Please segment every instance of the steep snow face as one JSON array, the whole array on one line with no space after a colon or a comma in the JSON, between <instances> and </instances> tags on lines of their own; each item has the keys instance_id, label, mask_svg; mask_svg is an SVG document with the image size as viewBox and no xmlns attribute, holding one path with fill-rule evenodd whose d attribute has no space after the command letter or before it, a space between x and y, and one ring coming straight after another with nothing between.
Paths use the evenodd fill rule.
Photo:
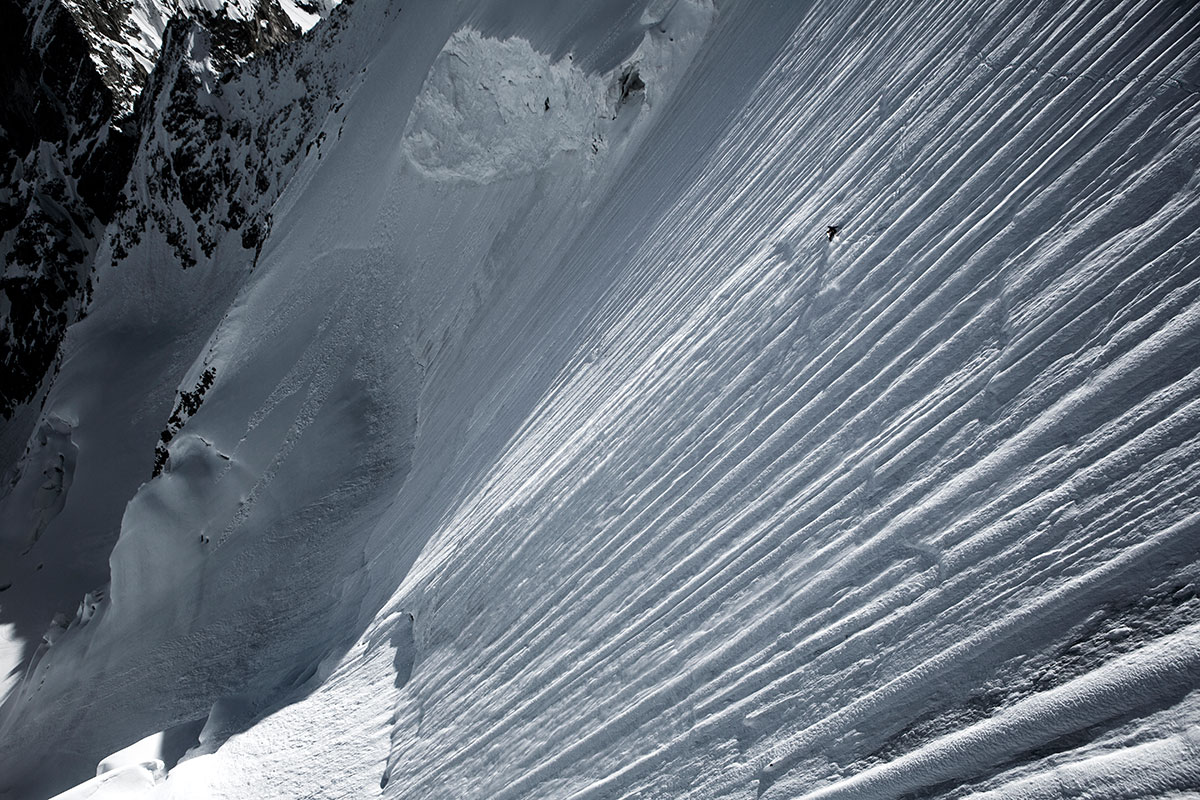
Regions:
<instances>
[{"instance_id":1,"label":"steep snow face","mask_svg":"<svg viewBox=\"0 0 1200 800\"><path fill-rule=\"evenodd\" d=\"M167 456L165 446L195 410L193 398L205 391L214 374L204 362L185 377L186 364L211 333L243 275L253 264L270 223L269 207L299 165L301 151L315 124L335 103L330 75L358 73L359 66L340 65L346 49L333 47L342 30L334 18L318 40L328 61L305 69L286 55L259 60L239 78L224 84L235 105L218 97L211 33L184 19L169 27L162 61L145 93L143 130L123 202L97 255L100 265L122 279L112 283L101 268L95 280L108 283L96 349L67 358L76 363L58 383L64 402L35 425L18 417L11 426L35 428L23 457L5 465L5 490L0 498L0 586L6 587L0 615L26 647L4 649L6 673L33 657L44 630L56 639L85 594L107 596L108 558L119 533L122 510L141 482L160 471ZM87 456L74 486L76 454L81 450L104 455L93 462ZM204 262L192 279L179 271ZM215 267L210 259L220 242L224 247ZM173 398L177 381L188 379ZM129 446L138 439L151 448ZM178 347L188 354L181 365ZM125 425L107 424L120 417Z\"/></svg>"},{"instance_id":2,"label":"steep snow face","mask_svg":"<svg viewBox=\"0 0 1200 800\"><path fill-rule=\"evenodd\" d=\"M573 233L561 212L615 177L597 165L633 147L701 42L712 8L687 16L671 38L635 28L634 44L601 55L619 65L602 76L614 107L591 110L605 146L585 140L573 147L586 154L555 177L531 167L512 177L452 188L425 178L404 152L405 122L443 45L467 35L469 9L441 9L395 23L383 7L323 26L319 49L276 53L226 83L206 79L202 34L181 24L149 94L155 109L130 180L134 201L113 223L97 277L98 295L56 388L76 448L105 456L76 467L68 495L30 550L12 561L14 611L25 631L46 631L46 617L27 613L38 586L77 587L76 599L101 583L75 576L80 550L98 549L117 528L123 532L112 556L112 585L85 616L60 618L32 659L39 674L8 699L7 731L42 725L41 697L77 697L84 717L102 711L82 694L132 706L145 689L109 683L108 664L184 649L196 652L192 688L172 690L170 724L202 718L220 697L238 697L234 724L215 726L210 748L330 670L364 624L359 615L382 604L396 583L373 584L363 570L375 522L406 482L421 413L420 386L509 276L501 272L531 215L539 220L532 239L557 248ZM111 749L111 741L140 739L166 708L155 700L98 737L85 733L71 767L80 775ZM257 221L289 179L294 188L270 209L264 239L248 238L228 216L237 199L257 199L242 209ZM631 59L674 67L620 102L619 81ZM18 484L34 483L54 448L32 448ZM21 532L22 508L16 493L0 511ZM156 443L167 442L162 474L138 490L154 473ZM477 32L485 51L510 49L513 43ZM192 206L187 185L213 186ZM349 218L327 213L352 204L361 210ZM48 777L22 770L17 786ZM664 57L661 45L677 43L674 59ZM256 164L260 178L231 167ZM71 660L89 674L56 667ZM243 193L251 179L262 195Z\"/></svg>"},{"instance_id":3,"label":"steep snow face","mask_svg":"<svg viewBox=\"0 0 1200 800\"><path fill-rule=\"evenodd\" d=\"M943 797L1180 796L1199 785L1200 611L1200 7L1140 1L1107 6L1003 3L818 5L604 0L567 21L547 2L349 7L321 41L212 84L188 68L165 94L199 107L144 141L135 171L144 191L111 229L92 313L71 331L67 359L46 403L47 434L25 463L52 466L54 452L75 448L71 480L13 580L15 593L91 526L119 529L108 591L94 592L49 630L2 709L0 773L14 798L85 780L102 757L138 742L175 742L111 761L143 797ZM270 163L265 198L246 217L265 223L249 241L229 215L243 180L211 174L216 199L195 206L149 179L188 132L212 128L199 162ZM26 528L41 468L27 468L0 510ZM288 92L304 92L312 114L288 117ZM138 213L154 220L134 242Z\"/></svg>"}]
</instances>

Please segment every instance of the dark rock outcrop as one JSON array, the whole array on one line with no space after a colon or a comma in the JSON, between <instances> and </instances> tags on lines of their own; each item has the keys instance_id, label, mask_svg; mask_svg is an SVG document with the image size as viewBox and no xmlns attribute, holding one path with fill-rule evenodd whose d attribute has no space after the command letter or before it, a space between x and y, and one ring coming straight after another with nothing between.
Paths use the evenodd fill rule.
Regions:
<instances>
[{"instance_id":1,"label":"dark rock outcrop","mask_svg":"<svg viewBox=\"0 0 1200 800\"><path fill-rule=\"evenodd\" d=\"M0 414L8 418L16 406L32 399L54 360L67 325L79 315L88 295L90 260L99 232L111 218L133 154L133 138L112 126L113 97L92 65L87 44L72 18L56 0L36 0L30 3L0 0L0 176L0 254L4 267L0 282L0 362L7 378L0 387Z\"/></svg>"},{"instance_id":2,"label":"dark rock outcrop","mask_svg":"<svg viewBox=\"0 0 1200 800\"><path fill-rule=\"evenodd\" d=\"M340 107L328 71L296 60L292 48L281 48L245 64L239 73L218 73L213 62L199 56L212 50L215 36L195 21L176 17L165 32L160 62L137 102L135 113L142 135L121 207L108 232L112 261L120 262L147 237L161 236L181 268L187 269L214 255L217 244L234 232L242 248L258 252L271 226L270 207L315 142L311 135L320 121ZM339 34L336 17L325 26L322 35L329 39Z\"/></svg>"},{"instance_id":3,"label":"dark rock outcrop","mask_svg":"<svg viewBox=\"0 0 1200 800\"><path fill-rule=\"evenodd\" d=\"M62 0L88 42L92 60L103 81L113 94L116 116L123 117L131 112L157 61L167 25L171 19L181 17L195 21L213 34L212 64L219 73L243 60L298 38L301 32L275 0L261 0L252 4L250 12L243 17L237 12L221 13L208 10L200 4L169 0Z\"/></svg>"},{"instance_id":4,"label":"dark rock outcrop","mask_svg":"<svg viewBox=\"0 0 1200 800\"><path fill-rule=\"evenodd\" d=\"M171 146L160 171L165 184L154 191L180 197L196 222L191 226L175 218L161 226L184 267L195 263L193 243L204 253L211 253L216 239L212 224L241 231L247 248L261 241L264 220L250 220L245 203L233 199L214 209L215 185L231 183L229 162L210 168L200 151L221 133L221 119L196 101L217 77L244 61L301 35L275 0L256 2L252 14L224 14L167 0L0 0L0 287L0 366L6 377L0 385L0 417L10 418L18 406L36 400L47 374L52 372L67 326L84 315L90 294L93 258L105 226L130 205L120 197L140 143L157 135L146 128L160 110L163 91L168 96L167 115L161 119ZM195 55L193 29L203 31L205 76L197 75L179 62L185 53ZM159 78L151 77L161 49L173 39L176 43ZM137 104L146 86L156 82L155 102ZM147 220L139 216L124 237L136 239ZM249 135L246 130L232 129L233 137ZM120 254L123 240L119 235L114 250ZM160 39L155 25L167 25Z\"/></svg>"}]
</instances>

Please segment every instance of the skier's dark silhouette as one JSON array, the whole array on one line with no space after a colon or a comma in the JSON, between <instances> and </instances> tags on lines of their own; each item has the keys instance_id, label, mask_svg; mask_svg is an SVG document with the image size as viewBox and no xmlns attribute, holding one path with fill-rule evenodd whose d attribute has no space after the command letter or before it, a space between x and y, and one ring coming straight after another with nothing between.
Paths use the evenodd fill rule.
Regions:
<instances>
[{"instance_id":1,"label":"skier's dark silhouette","mask_svg":"<svg viewBox=\"0 0 1200 800\"><path fill-rule=\"evenodd\" d=\"M544 110L547 112L550 110L550 101L548 97L545 100Z\"/></svg>"},{"instance_id":2,"label":"skier's dark silhouette","mask_svg":"<svg viewBox=\"0 0 1200 800\"><path fill-rule=\"evenodd\" d=\"M834 238L839 230L838 226L830 225L827 229L828 240L832 242Z\"/></svg>"}]
</instances>

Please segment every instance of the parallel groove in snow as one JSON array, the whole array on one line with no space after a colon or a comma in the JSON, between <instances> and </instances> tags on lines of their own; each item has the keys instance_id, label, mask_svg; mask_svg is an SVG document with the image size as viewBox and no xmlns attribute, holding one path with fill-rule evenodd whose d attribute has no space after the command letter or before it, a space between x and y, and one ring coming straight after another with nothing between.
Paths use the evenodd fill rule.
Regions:
<instances>
[{"instance_id":1,"label":"parallel groove in snow","mask_svg":"<svg viewBox=\"0 0 1200 800\"><path fill-rule=\"evenodd\" d=\"M448 791L465 796L788 796L861 771L869 755L927 710L953 709L988 679L1023 709L1023 652L1056 647L1095 610L1120 601L1131 586L1194 573L1200 473L1200 193L1195 182L1200 96L1189 86L1200 59L1200 10L1153 2L1063 10L965 2L922 13L901 2L812 9L689 190L679 197L586 324L564 319L551 335L580 342L578 352L484 484L444 525L472 554L447 562L410 591L439 598L431 626L443 608L475 609L457 633L440 627L409 688L424 711L420 730L396 733L405 754L391 777L415 795ZM918 778L834 783L830 796L893 796L952 779L966 782L1000 764L996 755L956 773L952 764ZM843 240L828 247L821 234L826 223L843 224ZM483 598L506 597L494 612ZM582 255L566 271L589 268Z\"/></svg>"},{"instance_id":2,"label":"parallel groove in snow","mask_svg":"<svg viewBox=\"0 0 1200 800\"><path fill-rule=\"evenodd\" d=\"M233 353L190 430L222 446L234 512L210 515L202 491L175 517L138 511L208 484L176 474L142 488L121 537L140 519L145 540L191 513L229 525L179 568L213 572L190 586L199 594L291 568L315 586L306 598L284 576L253 597L198 598L208 612L128 656L97 646L93 686L70 686L35 707L85 732L150 678L181 681L144 719L196 712L239 679L259 704L249 731L172 772L172 791L204 771L218 789L284 796L384 796L491 798L827 798L925 796L1054 796L1057 778L1100 795L1195 786L1200 657L1200 5L1157 0L1099 3L867 0L720 3L714 28L691 62L674 36L705 30L703 2L653 3L640 64L650 82L643 95L583 123L507 98L520 135L475 116L496 99L480 77L515 59L529 88L552 66L536 48L461 28L507 5L435 4L351 8L344 23L367 43L333 135L302 162L256 270L205 352ZM117 614L58 649L55 670L121 620ZM436 176L414 169L401 144L414 129L423 137ZM559 61L555 93L603 86ZM521 161L549 119L557 138L534 164ZM173 672L195 653L213 654L196 679ZM468 175L452 149L454 135L470 140ZM505 144L505 170L490 170L489 142ZM413 73L450 59L442 84ZM415 127L400 124L415 96L423 99ZM592 24L622 3L589 4ZM536 5L514 4L513 31ZM627 16L602 49L613 58ZM605 130L604 148L575 138ZM348 656L340 647L367 628Z\"/></svg>"}]
</instances>

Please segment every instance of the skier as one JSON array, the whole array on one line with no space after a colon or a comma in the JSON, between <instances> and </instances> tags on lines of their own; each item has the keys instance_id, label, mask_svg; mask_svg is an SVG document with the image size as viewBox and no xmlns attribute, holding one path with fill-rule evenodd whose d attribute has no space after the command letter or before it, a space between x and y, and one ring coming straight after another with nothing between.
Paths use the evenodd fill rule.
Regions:
<instances>
[{"instance_id":1,"label":"skier","mask_svg":"<svg viewBox=\"0 0 1200 800\"><path fill-rule=\"evenodd\" d=\"M828 241L832 242L836 235L839 231L839 227L831 225L827 229Z\"/></svg>"}]
</instances>

